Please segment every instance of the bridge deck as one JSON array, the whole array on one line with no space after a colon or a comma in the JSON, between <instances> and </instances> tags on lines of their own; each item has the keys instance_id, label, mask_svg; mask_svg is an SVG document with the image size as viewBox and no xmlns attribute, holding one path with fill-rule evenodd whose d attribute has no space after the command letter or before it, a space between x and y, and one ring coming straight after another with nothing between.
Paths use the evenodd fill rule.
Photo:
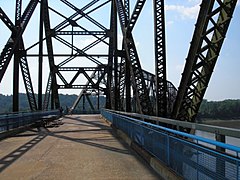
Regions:
<instances>
[{"instance_id":1,"label":"bridge deck","mask_svg":"<svg viewBox=\"0 0 240 180\"><path fill-rule=\"evenodd\" d=\"M25 179L159 179L158 175L142 160L117 137L114 134L111 128L102 120L101 120L99 115L74 115L63 118L63 124L57 127L33 129L4 140L0 141L0 179L14 179L18 178Z\"/></svg>"}]
</instances>

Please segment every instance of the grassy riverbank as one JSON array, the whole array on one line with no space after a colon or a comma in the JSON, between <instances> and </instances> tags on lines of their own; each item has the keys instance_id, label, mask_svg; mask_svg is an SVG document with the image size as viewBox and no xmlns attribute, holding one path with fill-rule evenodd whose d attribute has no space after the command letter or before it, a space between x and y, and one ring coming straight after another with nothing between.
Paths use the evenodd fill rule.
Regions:
<instances>
[{"instance_id":1,"label":"grassy riverbank","mask_svg":"<svg viewBox=\"0 0 240 180\"><path fill-rule=\"evenodd\" d=\"M201 122L202 124L206 124L211 125L224 127L231 128L240 129L240 119L228 120L215 120L205 119L207 120L202 120Z\"/></svg>"}]
</instances>

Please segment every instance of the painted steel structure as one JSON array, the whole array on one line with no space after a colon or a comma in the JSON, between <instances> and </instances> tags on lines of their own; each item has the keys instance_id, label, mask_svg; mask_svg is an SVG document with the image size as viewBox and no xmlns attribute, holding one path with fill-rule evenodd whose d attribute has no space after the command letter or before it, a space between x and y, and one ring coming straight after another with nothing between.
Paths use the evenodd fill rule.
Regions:
<instances>
[{"instance_id":1,"label":"painted steel structure","mask_svg":"<svg viewBox=\"0 0 240 180\"><path fill-rule=\"evenodd\" d=\"M227 0L219 1L211 0L209 1L204 1L202 2L195 30L186 62L186 63L182 77L173 111L172 116L174 119L178 119L190 121L194 121L206 90L223 43L226 35L231 18L237 2L237 0Z\"/></svg>"},{"instance_id":2,"label":"painted steel structure","mask_svg":"<svg viewBox=\"0 0 240 180\"><path fill-rule=\"evenodd\" d=\"M14 62L13 111L18 111L19 77L19 64L21 69L23 80L28 97L30 109L34 111L39 110L55 109L61 106L58 93L59 89L80 89L81 91L71 110L75 108L81 99L86 97L90 103L89 95L94 91L99 96L103 94L106 98L106 108L130 112L135 111L142 114L153 115L194 122L202 100L210 79L228 28L237 0L202 0L200 11L181 82L178 90L167 80L166 59L166 51L164 11L164 0L153 0L155 59L155 75L143 70L133 34L134 29L144 6L146 0L93 0L87 3L82 7L68 0L58 0L59 5L69 8L69 13L56 7L47 0L29 0L22 14L22 0L16 0L15 25L9 18L4 9L0 8L0 18L10 31L11 35L0 55L0 84L12 58ZM39 40L29 47L25 48L23 35L33 14L39 11ZM38 58L38 99L33 90L33 84L28 64L28 58ZM43 99L43 59L49 60L49 77ZM104 20L108 19L109 23L102 22L95 19L94 13L107 10L110 12L105 13ZM94 40L83 47L78 44L77 39L91 36ZM59 53L56 46L57 43L69 49L70 53ZM91 50L100 46L104 46L106 50L93 54ZM62 20L57 24L51 14L59 16ZM81 59L89 61L92 67L82 65ZM72 79L68 79L65 74L66 72L73 73ZM85 78L86 82L82 84L76 80L80 78ZM118 27L121 31L122 39L118 36ZM118 47L118 40L122 40L122 46ZM39 49L34 53L30 53L33 48Z\"/></svg>"}]
</instances>

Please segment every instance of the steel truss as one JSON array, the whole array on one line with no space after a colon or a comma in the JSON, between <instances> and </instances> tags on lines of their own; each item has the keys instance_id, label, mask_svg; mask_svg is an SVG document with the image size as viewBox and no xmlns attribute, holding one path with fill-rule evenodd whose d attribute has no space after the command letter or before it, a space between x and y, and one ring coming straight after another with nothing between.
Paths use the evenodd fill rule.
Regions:
<instances>
[{"instance_id":1,"label":"steel truss","mask_svg":"<svg viewBox=\"0 0 240 180\"><path fill-rule=\"evenodd\" d=\"M22 15L22 0L16 0L15 23L14 25L1 7L0 9L0 18L12 33L0 55L0 84L2 80L10 62L14 58L14 90L13 111L18 111L19 67L21 68L23 79L28 97L29 105L31 110L46 110L50 108L55 109L61 106L58 93L62 89L81 89L80 94L69 111L73 111L81 100L85 105L86 99L90 106L91 110L99 109L99 96L106 96L106 107L110 109L139 112L138 113L168 117L181 120L194 121L209 82L229 25L237 0L203 0L201 6L195 30L187 58L178 92L171 82L167 81L166 73L166 54L164 0L153 0L155 57L155 75L143 70L133 34L136 23L140 18L146 0L137 0L133 1L127 0L92 0L81 8L69 0L57 0L58 3L71 10L72 14L65 15L66 12L59 12L56 7L52 7L49 0L30 0ZM39 41L26 48L23 34L38 4L40 6ZM38 80L38 104L36 101L27 58L37 58L39 65ZM42 93L43 85L43 61L48 57L49 67L49 75L44 98ZM94 14L104 8L109 8L109 23L99 22ZM82 47L80 43L76 42L79 37L83 39L88 36L95 40ZM52 27L51 13L63 19L60 23ZM94 107L90 97L93 93L98 96L98 107ZM105 47L106 52L98 53L92 53L93 49L101 45ZM122 46L118 48L118 25L122 34ZM57 51L56 44L69 50L67 53ZM91 63L87 67L83 65L83 60ZM81 84L78 80L82 77L87 81ZM32 49L38 47L38 52L32 53ZM66 73L73 74L70 80ZM134 8L130 8L133 3Z\"/></svg>"},{"instance_id":2,"label":"steel truss","mask_svg":"<svg viewBox=\"0 0 240 180\"><path fill-rule=\"evenodd\" d=\"M154 13L155 33L155 56L156 60L155 61L156 87L157 91L156 92L156 100L157 98L156 105L156 114L157 116L166 117L168 113L167 98L167 87L166 66L166 58L165 31L165 27L164 6L164 1L160 0L154 0Z\"/></svg>"},{"instance_id":3,"label":"steel truss","mask_svg":"<svg viewBox=\"0 0 240 180\"><path fill-rule=\"evenodd\" d=\"M85 96L88 101L92 110L99 110L99 96L105 94L106 94L106 89L102 87L107 87L108 82L107 82L106 78L106 74L108 70L108 66L102 65L95 68L91 68L90 70L92 70L92 73L90 77L84 86L83 86L81 91L78 97L73 104L73 105L70 109L70 114L76 108L82 98L83 100L83 110L85 110L84 104L85 102ZM94 94L98 96L98 104L97 108L94 108L94 106L89 97L93 95L93 91L96 93ZM96 80L97 81L95 85L92 80Z\"/></svg>"},{"instance_id":4,"label":"steel truss","mask_svg":"<svg viewBox=\"0 0 240 180\"><path fill-rule=\"evenodd\" d=\"M126 15L124 8L124 6L121 0L116 0L117 9L119 17L121 29L123 34L123 42L126 55L126 61L130 64L129 68L130 68L131 77L133 78L132 83L133 91L136 95L136 99L138 107L139 112L143 114L153 114L153 108L150 99L148 90L147 90L142 71L140 62L137 51L132 34L132 28L136 22L137 19L141 11L145 1L137 1L133 14L136 15L131 17L135 20L130 19L128 23ZM131 27L129 29L127 28L126 30L126 27ZM134 12L138 11L138 13ZM129 26L127 25L132 24Z\"/></svg>"},{"instance_id":5,"label":"steel truss","mask_svg":"<svg viewBox=\"0 0 240 180\"><path fill-rule=\"evenodd\" d=\"M19 63L21 68L24 83L27 94L29 105L31 110L37 110L36 100L35 97L29 69L24 46L22 35L30 19L33 12L36 7L37 3L36 1L30 1L22 16L21 13L22 4L21 0L17 0L16 3L15 26L11 21L0 7L0 16L1 20L5 23L7 27L11 30L12 34L7 43L1 54L0 59L0 83L2 79L13 55L15 53L14 60L14 74L13 97L13 111L18 111L18 89Z\"/></svg>"},{"instance_id":6,"label":"steel truss","mask_svg":"<svg viewBox=\"0 0 240 180\"><path fill-rule=\"evenodd\" d=\"M100 4L93 9L87 12L84 12L99 2L99 0L94 0L92 1L81 9L79 9L69 2L64 0L61 0L64 4L71 8L76 12L64 21L51 30L51 37L64 45L71 50L71 54L53 54L53 57L61 57L70 56L58 64L53 66L54 67L53 71L58 79L57 89L82 89L79 97L78 97L70 111L74 110L74 109L80 101L80 99L86 97L88 101L91 100L86 96L90 94L84 93L90 90L97 89L98 92L101 91L105 92L106 87L104 88L99 85L101 81L105 76L108 70L107 66L102 64L97 58L102 57L108 57L108 54L88 54L87 51L99 44L103 43L109 47L109 42L104 41L111 36L111 32L105 27L92 18L90 17L90 13L95 11L109 3L111 1L105 1ZM65 67L77 57L84 57L94 63L98 67ZM76 36L93 36L96 40L89 44L85 47L83 49L79 49L76 45L73 44L73 38ZM52 92L51 91L53 84L51 75L49 77L48 84L46 90L43 106L43 109L47 109ZM100 30L95 31L91 31L85 28L78 23L79 20L85 18L98 27ZM74 82L78 79L80 75L84 75L87 80L87 84L77 84ZM76 72L70 81L67 81L62 72ZM63 38L67 35L72 35L72 43ZM98 75L101 74L95 82L93 80L96 76L92 76L97 72ZM63 30L69 26L72 26L72 31ZM74 31L73 28L74 27L82 29L82 31ZM88 74L88 72L94 72L90 77ZM89 102L91 106L92 108L91 102Z\"/></svg>"},{"instance_id":7,"label":"steel truss","mask_svg":"<svg viewBox=\"0 0 240 180\"><path fill-rule=\"evenodd\" d=\"M228 29L229 24L233 14L237 1L238 0L203 0L200 11L195 30L186 62L184 71L182 77L172 115L173 118L191 122L195 121L195 119L210 79L215 65L217 60Z\"/></svg>"}]
</instances>

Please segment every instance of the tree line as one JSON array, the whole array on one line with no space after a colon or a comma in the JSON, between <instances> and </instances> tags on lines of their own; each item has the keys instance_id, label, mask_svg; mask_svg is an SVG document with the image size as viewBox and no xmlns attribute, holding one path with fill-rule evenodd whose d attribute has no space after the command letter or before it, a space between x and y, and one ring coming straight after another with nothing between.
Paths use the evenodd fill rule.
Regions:
<instances>
[{"instance_id":1,"label":"tree line","mask_svg":"<svg viewBox=\"0 0 240 180\"><path fill-rule=\"evenodd\" d=\"M234 100L230 99L221 101L208 101L204 99L201 104L200 109L198 115L198 119L220 119L240 119L240 100Z\"/></svg>"},{"instance_id":2,"label":"tree line","mask_svg":"<svg viewBox=\"0 0 240 180\"><path fill-rule=\"evenodd\" d=\"M205 119L240 119L240 100L235 100L213 101L209 101L205 99L204 99L201 104L199 112L197 118L198 120ZM0 113L8 113L12 111L12 95L4 95L0 94ZM61 105L64 108L62 109L69 108L74 104L72 103L77 99L77 95L66 95L60 94L59 96L61 104ZM26 94L21 93L20 95L19 93L19 107L20 111L30 111ZM75 112L82 112L83 110L83 103L80 101L79 105L77 107ZM101 96L100 101L100 108L104 106L105 102L105 98ZM95 107L98 102L96 97L90 97L92 102ZM90 106L88 102L86 100L85 105L85 109L86 111L90 110Z\"/></svg>"},{"instance_id":3,"label":"tree line","mask_svg":"<svg viewBox=\"0 0 240 180\"><path fill-rule=\"evenodd\" d=\"M0 112L1 114L6 113L11 113L12 111L12 102L13 96L11 95L6 95L0 94ZM79 96L75 95L71 95L59 94L60 103L63 110L69 109L73 104L77 98ZM29 103L28 102L27 95L23 93L20 93L19 96L19 111L23 112L28 111L30 111ZM91 110L91 109L90 105L86 99L85 100L85 106L84 104L85 110L83 107L83 97L75 109L75 112L80 112L87 111ZM98 104L96 96L91 96L93 97L90 97L92 104L95 107L93 108L97 108L97 104ZM100 97L100 99L99 108L104 107L105 103L105 99L104 97ZM37 94L36 97L37 99Z\"/></svg>"}]
</instances>

